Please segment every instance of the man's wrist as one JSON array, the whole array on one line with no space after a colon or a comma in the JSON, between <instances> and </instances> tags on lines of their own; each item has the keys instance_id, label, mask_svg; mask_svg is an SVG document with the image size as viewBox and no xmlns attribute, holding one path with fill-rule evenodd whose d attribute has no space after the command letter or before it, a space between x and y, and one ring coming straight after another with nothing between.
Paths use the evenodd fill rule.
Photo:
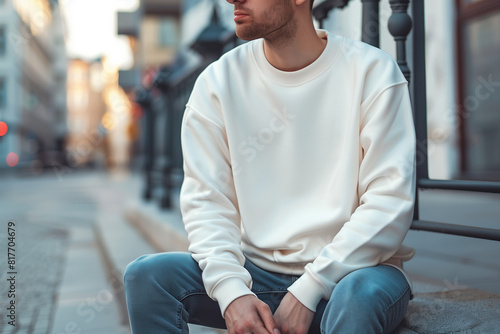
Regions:
<instances>
[{"instance_id":1,"label":"man's wrist","mask_svg":"<svg viewBox=\"0 0 500 334\"><path fill-rule=\"evenodd\" d=\"M217 300L223 317L227 308L231 302L240 297L247 295L255 295L247 285L239 278L233 277L225 280L218 284L214 289L212 295L213 295L213 299Z\"/></svg>"},{"instance_id":2,"label":"man's wrist","mask_svg":"<svg viewBox=\"0 0 500 334\"><path fill-rule=\"evenodd\" d=\"M310 274L306 272L296 281L288 288L288 291L301 303L311 311L316 312L316 308L322 298L329 298L329 296L322 285L313 278Z\"/></svg>"}]
</instances>

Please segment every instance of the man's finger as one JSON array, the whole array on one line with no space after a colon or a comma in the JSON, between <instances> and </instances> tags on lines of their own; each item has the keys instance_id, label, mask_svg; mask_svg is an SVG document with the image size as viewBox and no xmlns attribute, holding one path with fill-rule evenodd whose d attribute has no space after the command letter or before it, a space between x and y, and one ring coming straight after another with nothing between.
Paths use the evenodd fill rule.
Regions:
<instances>
[{"instance_id":1,"label":"man's finger","mask_svg":"<svg viewBox=\"0 0 500 334\"><path fill-rule=\"evenodd\" d=\"M264 303L262 303L257 309L260 317L265 327L265 328L269 334L279 334L279 331L277 331L277 327L272 313L268 305Z\"/></svg>"},{"instance_id":2,"label":"man's finger","mask_svg":"<svg viewBox=\"0 0 500 334\"><path fill-rule=\"evenodd\" d=\"M267 334L274 333L271 331L270 333L263 325L259 324L258 326L254 327L254 328L252 332L254 334Z\"/></svg>"}]
</instances>

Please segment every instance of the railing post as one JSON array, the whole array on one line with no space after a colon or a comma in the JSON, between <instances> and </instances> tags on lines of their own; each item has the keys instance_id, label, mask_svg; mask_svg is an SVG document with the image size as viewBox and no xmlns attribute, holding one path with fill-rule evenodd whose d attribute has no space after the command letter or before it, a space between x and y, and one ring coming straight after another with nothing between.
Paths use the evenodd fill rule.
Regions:
<instances>
[{"instance_id":1,"label":"railing post","mask_svg":"<svg viewBox=\"0 0 500 334\"><path fill-rule=\"evenodd\" d=\"M162 109L164 113L164 120L165 122L162 127L162 154L163 156L161 160L162 162L159 172L160 172L159 181L161 189L160 206L163 209L171 208L172 204L171 198L172 156L172 149L173 133L172 129L173 125L172 118L172 114L174 111L174 105L173 101L174 97L172 93L173 87L170 81L171 80L170 76L172 73L166 68L162 68L157 74L154 82L156 87L161 94L161 99L163 99L164 105Z\"/></svg>"},{"instance_id":2,"label":"railing post","mask_svg":"<svg viewBox=\"0 0 500 334\"><path fill-rule=\"evenodd\" d=\"M409 83L411 79L411 71L408 65L406 49L406 40L412 28L413 23L411 17L407 14L410 0L389 0L390 5L392 10L392 14L388 22L388 28L396 43L397 62L403 74ZM415 191L415 204L413 217L414 221L419 219L419 198L418 185ZM421 2L424 0L417 0L412 3ZM413 96L413 101L415 104L415 96ZM416 114L414 109L414 119ZM419 177L418 172L417 174L417 180ZM417 143L417 151L419 145ZM419 17L418 20L423 19ZM418 158L418 151L416 158Z\"/></svg>"},{"instance_id":3,"label":"railing post","mask_svg":"<svg viewBox=\"0 0 500 334\"><path fill-rule=\"evenodd\" d=\"M363 7L362 14L362 41L376 47L380 47L380 34L379 11L379 4L380 0L362 0Z\"/></svg>"},{"instance_id":4,"label":"railing post","mask_svg":"<svg viewBox=\"0 0 500 334\"><path fill-rule=\"evenodd\" d=\"M406 43L407 37L412 28L412 20L407 12L410 0L389 0L392 11L392 15L389 19L388 26L390 32L396 42L397 54L397 62L401 69L401 70L408 82L410 82L411 76L411 72L408 66L406 52Z\"/></svg>"},{"instance_id":5,"label":"railing post","mask_svg":"<svg viewBox=\"0 0 500 334\"><path fill-rule=\"evenodd\" d=\"M424 1L412 1L412 13L414 17L413 46L413 77L414 75L412 96L417 145L416 161L417 177L417 195L420 180L429 178L428 169L427 110L426 77L426 54L425 31L425 22ZM415 220L419 220L418 203L417 201L414 216Z\"/></svg>"},{"instance_id":6,"label":"railing post","mask_svg":"<svg viewBox=\"0 0 500 334\"><path fill-rule=\"evenodd\" d=\"M151 95L145 88L138 88L135 92L135 100L142 108L144 112L144 123L145 128L143 132L144 134L144 162L143 167L146 178L146 182L142 197L147 200L152 198L153 181L152 178L154 159L154 152L155 148L154 139L154 125L155 117L153 109L151 105Z\"/></svg>"},{"instance_id":7,"label":"railing post","mask_svg":"<svg viewBox=\"0 0 500 334\"><path fill-rule=\"evenodd\" d=\"M413 70L414 74L413 93L413 103L414 107L416 132L418 147L417 158L417 179L428 179L428 160L427 137L427 106L426 102L427 98L426 89L426 63L425 26L424 5L423 1L413 1L412 6L412 12L415 19L415 25L413 35Z\"/></svg>"},{"instance_id":8,"label":"railing post","mask_svg":"<svg viewBox=\"0 0 500 334\"><path fill-rule=\"evenodd\" d=\"M166 99L165 118L166 123L164 127L165 131L164 142L164 164L161 171L161 179L162 193L160 203L160 207L163 209L167 209L172 207L171 193L172 187L172 175L173 153L172 147L174 140L173 136L175 132L174 129L173 114L175 111L174 96L172 93L173 86L168 85L165 90L162 90L162 93Z\"/></svg>"}]
</instances>

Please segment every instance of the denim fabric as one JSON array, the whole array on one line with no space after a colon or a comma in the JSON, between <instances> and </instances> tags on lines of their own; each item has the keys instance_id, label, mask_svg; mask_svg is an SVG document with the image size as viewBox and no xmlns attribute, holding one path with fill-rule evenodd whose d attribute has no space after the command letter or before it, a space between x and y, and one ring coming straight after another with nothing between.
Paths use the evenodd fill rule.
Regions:
<instances>
[{"instance_id":1,"label":"denim fabric","mask_svg":"<svg viewBox=\"0 0 500 334\"><path fill-rule=\"evenodd\" d=\"M203 286L200 269L189 253L160 253L140 257L127 266L124 278L125 291L131 327L134 334L154 334L158 333L181 334L189 333L187 323L191 323L216 328L225 328L225 323L217 303L208 297ZM329 300L321 300L317 308L309 333L320 333L324 334L337 333L390 333L397 327L404 317L410 297L410 289L406 280L401 272L395 268L385 265L355 270L343 278L336 286ZM288 288L299 276L287 275L266 271L246 260L245 267L250 273L253 279L252 291L275 312Z\"/></svg>"}]
</instances>

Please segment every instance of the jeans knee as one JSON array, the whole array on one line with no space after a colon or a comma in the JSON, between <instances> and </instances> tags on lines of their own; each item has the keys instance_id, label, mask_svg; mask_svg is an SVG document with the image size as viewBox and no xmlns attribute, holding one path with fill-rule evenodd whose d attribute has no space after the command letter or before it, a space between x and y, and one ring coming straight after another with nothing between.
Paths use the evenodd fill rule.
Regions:
<instances>
[{"instance_id":1,"label":"jeans knee","mask_svg":"<svg viewBox=\"0 0 500 334\"><path fill-rule=\"evenodd\" d=\"M397 269L387 266L380 266L371 268L362 269L351 273L341 280L334 289L325 311L326 316L322 319L322 329L329 329L326 333L339 332L366 333L384 333L392 331L401 321L404 316L408 302L409 294L409 286L401 272Z\"/></svg>"},{"instance_id":2,"label":"jeans knee","mask_svg":"<svg viewBox=\"0 0 500 334\"><path fill-rule=\"evenodd\" d=\"M124 273L124 279L125 289L129 289L136 287L142 290L151 288L159 284L167 291L175 290L181 281L192 280L199 270L198 266L189 253L182 253L171 252L167 253L161 253L145 255L128 264Z\"/></svg>"},{"instance_id":3,"label":"jeans knee","mask_svg":"<svg viewBox=\"0 0 500 334\"><path fill-rule=\"evenodd\" d=\"M147 262L146 260L149 255L143 255L128 264L125 269L123 277L124 281L125 288L132 285L137 284L142 284L145 277L147 277Z\"/></svg>"},{"instance_id":4,"label":"jeans knee","mask_svg":"<svg viewBox=\"0 0 500 334\"><path fill-rule=\"evenodd\" d=\"M369 287L370 283L366 282L367 283L362 289L353 284L346 285L346 284L335 287L336 292L331 298L336 301L336 305L340 307L344 307L348 305L350 307L347 309L355 310L355 312L359 312L366 308L372 308L368 305L370 300L375 300L371 297L374 293L373 288Z\"/></svg>"},{"instance_id":5,"label":"jeans knee","mask_svg":"<svg viewBox=\"0 0 500 334\"><path fill-rule=\"evenodd\" d=\"M353 275L347 280L341 281L335 288L331 298L337 302L335 303L341 307L344 305L349 305L349 309L356 313L360 314L365 313L376 314L384 311L389 305L384 305L384 302L388 299L387 292L383 286L364 273L360 272Z\"/></svg>"}]
</instances>

